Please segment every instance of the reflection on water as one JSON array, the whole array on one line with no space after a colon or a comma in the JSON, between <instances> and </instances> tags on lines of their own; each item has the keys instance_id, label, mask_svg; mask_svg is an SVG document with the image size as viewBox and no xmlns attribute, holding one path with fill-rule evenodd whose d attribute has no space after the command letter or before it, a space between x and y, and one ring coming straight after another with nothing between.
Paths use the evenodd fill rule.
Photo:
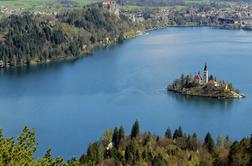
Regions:
<instances>
[{"instance_id":1,"label":"reflection on water","mask_svg":"<svg viewBox=\"0 0 252 166\"><path fill-rule=\"evenodd\" d=\"M12 76L20 76L30 74L37 74L42 72L46 72L48 70L58 70L67 65L71 65L75 64L78 60L79 59L72 59L74 60L61 61L57 62L53 62L42 64L33 65L29 65L14 67L4 68L0 68L0 76L5 76L3 75Z\"/></svg>"},{"instance_id":2,"label":"reflection on water","mask_svg":"<svg viewBox=\"0 0 252 166\"><path fill-rule=\"evenodd\" d=\"M190 106L190 105L193 106L197 105L199 107L204 106L205 110L212 110L217 107L219 110L226 111L230 111L232 107L233 103L234 100L230 99L219 99L204 97L194 96L184 95L177 93L171 92L167 92L168 95L172 97L172 99L176 100L176 102Z\"/></svg>"}]
</instances>

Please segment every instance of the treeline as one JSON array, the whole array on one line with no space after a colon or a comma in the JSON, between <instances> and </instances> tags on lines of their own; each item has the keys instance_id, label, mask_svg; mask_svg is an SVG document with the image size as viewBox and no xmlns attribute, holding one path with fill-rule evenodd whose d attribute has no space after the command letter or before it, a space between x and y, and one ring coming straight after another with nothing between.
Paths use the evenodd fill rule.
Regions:
<instances>
[{"instance_id":1,"label":"treeline","mask_svg":"<svg viewBox=\"0 0 252 166\"><path fill-rule=\"evenodd\" d=\"M92 6L84 7L81 9L72 10L58 15L57 16L33 15L29 13L24 13L21 15L12 15L0 21L0 67L15 66L29 64L43 63L54 60L76 57L91 52L93 48L108 45L124 39L126 32L133 31L139 27L123 17L118 17L106 9L99 5L94 5Z\"/></svg>"},{"instance_id":2,"label":"treeline","mask_svg":"<svg viewBox=\"0 0 252 166\"><path fill-rule=\"evenodd\" d=\"M9 66L14 66L18 65L29 64L33 61L45 61L50 59L54 59L58 56L64 55L64 53L70 46L70 38L59 24L51 26L48 21L44 21L40 18L27 13L20 16L12 15L0 23L0 29L3 36L1 40L0 47L0 62L2 67Z\"/></svg>"},{"instance_id":3,"label":"treeline","mask_svg":"<svg viewBox=\"0 0 252 166\"><path fill-rule=\"evenodd\" d=\"M211 0L207 1L203 0L193 0L189 1L185 0L117 0L117 2L123 5L132 5L145 6L152 7L169 6L200 6L209 4L213 5L216 3L220 3L218 4L225 2L242 2L251 3L251 0L215 0Z\"/></svg>"},{"instance_id":4,"label":"treeline","mask_svg":"<svg viewBox=\"0 0 252 166\"><path fill-rule=\"evenodd\" d=\"M112 42L117 41L120 36L121 35L127 33L127 32L136 30L139 28L138 25L133 23L126 18L122 16L120 18L114 15L109 12L101 12L103 6L99 6L101 7L91 8L85 7L84 9L71 11L69 12L63 13L60 15L58 15L58 19L62 22L66 23L73 26L77 28L82 28L90 33L90 40L92 43L103 42L103 41L108 39Z\"/></svg>"},{"instance_id":5,"label":"treeline","mask_svg":"<svg viewBox=\"0 0 252 166\"><path fill-rule=\"evenodd\" d=\"M170 6L181 5L185 5L185 1L183 0L118 0L119 3L124 4L131 5L146 6Z\"/></svg>"},{"instance_id":6,"label":"treeline","mask_svg":"<svg viewBox=\"0 0 252 166\"><path fill-rule=\"evenodd\" d=\"M203 141L199 139L196 133L193 133L192 135L184 133L181 127L180 127L173 132L168 128L163 136L157 136L149 132L145 133L141 133L139 123L137 120L132 127L130 135L125 135L123 127L117 128L117 127L112 131L109 129L99 141L89 145L87 152L88 153L80 157L80 164L92 163L95 165L151 165L155 166L178 165L210 166L214 165L219 166L252 166L252 138L245 138L240 141L232 142L228 137L222 138L220 135L215 142L210 133L207 133Z\"/></svg>"},{"instance_id":7,"label":"treeline","mask_svg":"<svg viewBox=\"0 0 252 166\"><path fill-rule=\"evenodd\" d=\"M158 166L175 165L204 166L252 166L252 136L249 138L244 138L240 141L231 142L228 137L222 138L220 135L215 142L210 133L207 133L203 141L199 139L195 132L191 135L184 133L181 127L180 127L173 132L168 128L165 132L164 136L159 136L152 134L149 132L141 133L139 123L137 120L133 125L130 135L126 135L123 127L121 127L107 130L98 142L93 143L88 146L87 153L81 156L80 159L74 158L68 161L64 162L63 158L59 157L55 158L51 157L51 150L49 149L44 156L39 157L36 161L34 158L34 154L37 148L37 144L35 138L35 134L34 130L30 131L26 126L21 134L17 139L11 138L5 138L0 129L0 165L33 165L38 166L42 165L49 166L54 165L75 166L98 165L110 166L117 165L149 165Z\"/></svg>"}]
</instances>

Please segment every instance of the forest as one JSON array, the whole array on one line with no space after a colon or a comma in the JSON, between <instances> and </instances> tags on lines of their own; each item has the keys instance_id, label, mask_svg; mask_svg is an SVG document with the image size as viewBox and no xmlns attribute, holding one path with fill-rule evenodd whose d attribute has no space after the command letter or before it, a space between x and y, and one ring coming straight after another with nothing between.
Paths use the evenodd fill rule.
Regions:
<instances>
[{"instance_id":1,"label":"forest","mask_svg":"<svg viewBox=\"0 0 252 166\"><path fill-rule=\"evenodd\" d=\"M246 137L238 141L233 142L227 137L218 136L217 140L215 141L209 132L208 132L203 140L199 139L195 132L191 135L184 132L181 127L175 129L173 133L168 127L163 136L158 136L148 132L141 132L140 125L137 119L132 127L130 134L127 135L123 127L116 127L113 129L106 130L100 140L89 145L86 153L82 155L79 159L75 157L67 161L60 157L53 158L51 154L51 149L48 149L44 156L40 156L38 159L34 159L34 154L37 149L37 145L35 131L25 127L20 135L16 138L5 138L3 135L3 130L0 130L0 165L34 165L36 166L45 165L52 166L50 165L79 166L102 165L104 166L123 165L144 165L163 166L170 165L209 166L252 166L252 137Z\"/></svg>"},{"instance_id":2,"label":"forest","mask_svg":"<svg viewBox=\"0 0 252 166\"><path fill-rule=\"evenodd\" d=\"M55 15L48 15L32 14L26 12L20 15L12 15L6 18L1 19L0 24L0 67L17 66L42 63L46 63L51 61L63 59L72 59L77 57L86 55L92 52L92 50L98 47L115 43L119 40L123 40L127 32L133 31L139 27L124 17L118 17L107 10L98 5L94 5L92 6L86 6L80 9L71 10Z\"/></svg>"}]
</instances>

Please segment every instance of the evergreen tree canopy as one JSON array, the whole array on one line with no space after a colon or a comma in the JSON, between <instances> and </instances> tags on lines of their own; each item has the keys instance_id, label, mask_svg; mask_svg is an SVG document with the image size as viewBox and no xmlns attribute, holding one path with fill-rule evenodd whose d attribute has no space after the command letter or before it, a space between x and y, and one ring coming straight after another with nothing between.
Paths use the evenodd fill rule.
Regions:
<instances>
[{"instance_id":1,"label":"evergreen tree canopy","mask_svg":"<svg viewBox=\"0 0 252 166\"><path fill-rule=\"evenodd\" d=\"M140 131L140 128L138 120L136 120L132 127L131 133L130 137L131 135L131 138L135 138L139 135Z\"/></svg>"},{"instance_id":2,"label":"evergreen tree canopy","mask_svg":"<svg viewBox=\"0 0 252 166\"><path fill-rule=\"evenodd\" d=\"M171 131L170 128L167 128L166 133L165 131L165 136L167 139L171 139L172 137Z\"/></svg>"},{"instance_id":3,"label":"evergreen tree canopy","mask_svg":"<svg viewBox=\"0 0 252 166\"><path fill-rule=\"evenodd\" d=\"M205 137L204 142L205 145L208 151L208 152L212 154L214 152L214 148L215 144L213 139L210 133L208 132Z\"/></svg>"}]
</instances>

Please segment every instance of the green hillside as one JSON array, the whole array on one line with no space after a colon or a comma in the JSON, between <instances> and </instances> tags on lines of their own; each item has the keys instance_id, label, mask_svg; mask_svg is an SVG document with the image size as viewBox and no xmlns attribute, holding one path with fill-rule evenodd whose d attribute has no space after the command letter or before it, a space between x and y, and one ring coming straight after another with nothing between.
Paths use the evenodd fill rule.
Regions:
<instances>
[{"instance_id":1,"label":"green hillside","mask_svg":"<svg viewBox=\"0 0 252 166\"><path fill-rule=\"evenodd\" d=\"M23 10L36 11L34 10L43 11L48 11L58 9L63 9L69 7L81 7L81 6L93 3L100 1L101 0L0 0L0 8L5 8L3 7L14 9L21 10L19 9Z\"/></svg>"}]
</instances>

